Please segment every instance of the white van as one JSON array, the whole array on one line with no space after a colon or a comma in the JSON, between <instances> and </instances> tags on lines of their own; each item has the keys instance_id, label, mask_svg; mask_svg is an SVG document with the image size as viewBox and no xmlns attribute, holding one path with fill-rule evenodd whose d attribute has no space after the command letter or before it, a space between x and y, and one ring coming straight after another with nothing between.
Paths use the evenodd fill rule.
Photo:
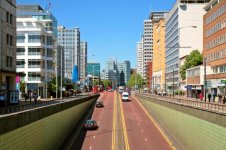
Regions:
<instances>
[{"instance_id":1,"label":"white van","mask_svg":"<svg viewBox=\"0 0 226 150\"><path fill-rule=\"evenodd\" d=\"M129 99L129 93L127 92L123 92L122 95L122 101L128 101Z\"/></svg>"}]
</instances>

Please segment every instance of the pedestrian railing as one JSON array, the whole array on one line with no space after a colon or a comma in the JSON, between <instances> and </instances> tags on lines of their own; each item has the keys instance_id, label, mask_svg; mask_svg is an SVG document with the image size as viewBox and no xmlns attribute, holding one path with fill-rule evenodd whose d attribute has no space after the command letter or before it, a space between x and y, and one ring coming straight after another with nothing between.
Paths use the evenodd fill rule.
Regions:
<instances>
[{"instance_id":1,"label":"pedestrian railing","mask_svg":"<svg viewBox=\"0 0 226 150\"><path fill-rule=\"evenodd\" d=\"M42 102L32 103L20 105L15 106L11 106L2 108L0 108L0 115L3 115L17 112L22 111L23 111L36 108L45 106L53 104L60 103L60 101L44 101Z\"/></svg>"},{"instance_id":2,"label":"pedestrian railing","mask_svg":"<svg viewBox=\"0 0 226 150\"><path fill-rule=\"evenodd\" d=\"M222 113L226 114L226 105L224 104L216 103L201 101L189 99L177 98L174 97L174 98L164 96L160 96L144 94L140 94L136 93L136 95L145 96L143 97L153 98L157 100L163 101L171 103L174 103L180 105L188 106L204 110L209 111L215 112L218 113Z\"/></svg>"}]
</instances>

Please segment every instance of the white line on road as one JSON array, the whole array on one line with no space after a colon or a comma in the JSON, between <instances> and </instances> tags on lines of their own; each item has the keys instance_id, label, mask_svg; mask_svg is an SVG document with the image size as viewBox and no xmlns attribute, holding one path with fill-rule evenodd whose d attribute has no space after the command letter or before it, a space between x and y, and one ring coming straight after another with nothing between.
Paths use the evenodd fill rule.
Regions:
<instances>
[{"instance_id":1,"label":"white line on road","mask_svg":"<svg viewBox=\"0 0 226 150\"><path fill-rule=\"evenodd\" d=\"M141 130L141 132L144 132L144 130Z\"/></svg>"},{"instance_id":2,"label":"white line on road","mask_svg":"<svg viewBox=\"0 0 226 150\"><path fill-rule=\"evenodd\" d=\"M95 136L92 137L95 139Z\"/></svg>"},{"instance_id":3,"label":"white line on road","mask_svg":"<svg viewBox=\"0 0 226 150\"><path fill-rule=\"evenodd\" d=\"M92 149L92 146L90 146L90 150Z\"/></svg>"},{"instance_id":4,"label":"white line on road","mask_svg":"<svg viewBox=\"0 0 226 150\"><path fill-rule=\"evenodd\" d=\"M147 142L147 138L143 139L146 141L144 142Z\"/></svg>"}]
</instances>

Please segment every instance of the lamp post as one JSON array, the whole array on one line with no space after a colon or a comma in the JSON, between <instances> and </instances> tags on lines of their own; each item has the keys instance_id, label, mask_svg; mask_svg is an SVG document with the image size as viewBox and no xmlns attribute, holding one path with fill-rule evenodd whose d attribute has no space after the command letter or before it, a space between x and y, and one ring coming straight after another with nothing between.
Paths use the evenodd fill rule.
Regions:
<instances>
[{"instance_id":1,"label":"lamp post","mask_svg":"<svg viewBox=\"0 0 226 150\"><path fill-rule=\"evenodd\" d=\"M55 66L56 76L56 98L57 100L58 90L58 68L57 70L58 66Z\"/></svg>"},{"instance_id":2,"label":"lamp post","mask_svg":"<svg viewBox=\"0 0 226 150\"><path fill-rule=\"evenodd\" d=\"M173 71L173 87L172 85L173 89L173 98L174 96L174 68Z\"/></svg>"},{"instance_id":3,"label":"lamp post","mask_svg":"<svg viewBox=\"0 0 226 150\"><path fill-rule=\"evenodd\" d=\"M204 99L206 103L206 92L207 88L206 75L206 58L204 58Z\"/></svg>"},{"instance_id":4,"label":"lamp post","mask_svg":"<svg viewBox=\"0 0 226 150\"><path fill-rule=\"evenodd\" d=\"M182 48L184 48L180 46L180 30L186 28L197 28L197 26L192 26L194 25L190 26L186 26L180 27L178 29L178 48L179 54L180 54L180 50L179 49ZM179 77L180 79L179 71L178 69L178 89L180 89L180 80ZM179 61L178 64L178 65L180 69L179 63L180 65ZM178 95L179 97L179 92ZM173 72L173 74L174 74L174 73ZM179 55L179 56L180 56L180 55Z\"/></svg>"}]
</instances>

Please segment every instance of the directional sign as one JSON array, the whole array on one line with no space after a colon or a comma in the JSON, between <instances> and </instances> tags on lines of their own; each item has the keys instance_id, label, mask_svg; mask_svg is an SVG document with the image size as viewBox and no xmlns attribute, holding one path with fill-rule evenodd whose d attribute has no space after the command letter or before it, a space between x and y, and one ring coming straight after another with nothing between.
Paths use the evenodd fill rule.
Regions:
<instances>
[{"instance_id":1,"label":"directional sign","mask_svg":"<svg viewBox=\"0 0 226 150\"><path fill-rule=\"evenodd\" d=\"M221 80L221 84L222 83L226 85L226 80Z\"/></svg>"}]
</instances>

